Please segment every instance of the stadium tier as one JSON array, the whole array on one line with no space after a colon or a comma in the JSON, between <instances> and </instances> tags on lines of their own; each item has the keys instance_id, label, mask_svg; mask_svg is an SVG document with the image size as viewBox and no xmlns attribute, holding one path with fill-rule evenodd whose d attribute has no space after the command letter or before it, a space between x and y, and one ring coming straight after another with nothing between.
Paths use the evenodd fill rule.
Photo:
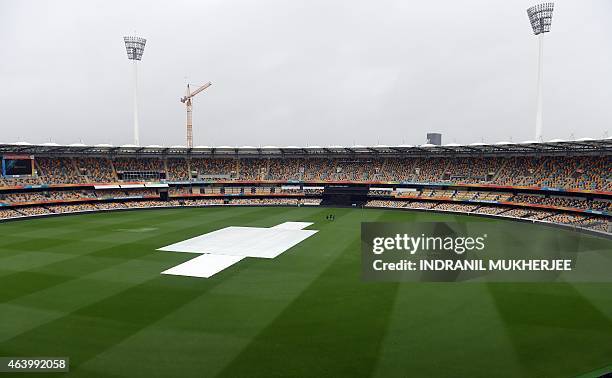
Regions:
<instances>
[{"instance_id":1,"label":"stadium tier","mask_svg":"<svg viewBox=\"0 0 612 378\"><path fill-rule=\"evenodd\" d=\"M328 205L382 207L466 213L487 216L498 216L568 225L607 233L612 213L612 141L602 140L555 143L422 147L409 147L295 148L199 149L127 147L0 145L2 157L2 176L0 180L0 219L4 219L87 211L158 207L240 205L275 205L279 206Z\"/></svg>"}]
</instances>

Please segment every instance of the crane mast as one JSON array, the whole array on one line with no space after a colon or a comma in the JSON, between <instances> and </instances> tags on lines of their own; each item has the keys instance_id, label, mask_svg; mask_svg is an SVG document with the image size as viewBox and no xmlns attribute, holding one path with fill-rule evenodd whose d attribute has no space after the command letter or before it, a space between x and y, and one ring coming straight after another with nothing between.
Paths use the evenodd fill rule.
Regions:
<instances>
[{"instance_id":1,"label":"crane mast","mask_svg":"<svg viewBox=\"0 0 612 378\"><path fill-rule=\"evenodd\" d=\"M193 148L193 136L192 113L192 98L212 85L213 83L209 82L192 92L189 84L187 84L187 88L185 96L179 100L186 105L187 118L186 121L186 134L187 148Z\"/></svg>"}]
</instances>

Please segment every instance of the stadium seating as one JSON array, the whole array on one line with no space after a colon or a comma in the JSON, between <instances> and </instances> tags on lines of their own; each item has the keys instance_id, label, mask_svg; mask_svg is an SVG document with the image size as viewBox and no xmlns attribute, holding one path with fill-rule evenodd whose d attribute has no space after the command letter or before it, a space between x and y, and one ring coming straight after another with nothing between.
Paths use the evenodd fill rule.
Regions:
<instances>
[{"instance_id":1,"label":"stadium seating","mask_svg":"<svg viewBox=\"0 0 612 378\"><path fill-rule=\"evenodd\" d=\"M322 185L332 183L371 184L366 206L449 211L546 221L606 231L612 207L610 196L612 189L612 156L553 156L485 157L481 156L449 157L380 158L374 155L370 158L326 157L251 158L141 157L64 157L34 156L36 173L29 177L1 177L0 185L0 219L73 212L169 206L250 205L319 205L324 191ZM168 189L162 189L134 185L134 182L167 182ZM162 194L167 195L168 200L162 200ZM107 184L108 190L99 184Z\"/></svg>"},{"instance_id":2,"label":"stadium seating","mask_svg":"<svg viewBox=\"0 0 612 378\"><path fill-rule=\"evenodd\" d=\"M612 187L612 174L609 168L612 164L612 157L608 156L590 157L527 157L489 158L475 157L453 158L394 158L349 160L345 159L313 158L262 159L246 158L239 159L227 158L206 159L200 158L187 159L173 158L118 158L113 160L106 158L54 158L44 157L36 158L37 175L33 177L1 178L1 186L51 184L82 183L88 182L97 183L116 182L119 178L117 173L136 172L160 172L169 180L186 180L200 176L222 179L228 178L253 181L265 180L282 181L298 180L305 181L408 181L422 183L487 184L510 186L530 186L609 191Z\"/></svg>"}]
</instances>

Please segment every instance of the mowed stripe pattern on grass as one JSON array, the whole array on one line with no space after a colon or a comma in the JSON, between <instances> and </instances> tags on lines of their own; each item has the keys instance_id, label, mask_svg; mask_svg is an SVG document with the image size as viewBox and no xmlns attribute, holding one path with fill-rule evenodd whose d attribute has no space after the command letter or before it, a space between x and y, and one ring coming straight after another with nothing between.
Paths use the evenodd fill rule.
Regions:
<instances>
[{"instance_id":1,"label":"mowed stripe pattern on grass","mask_svg":"<svg viewBox=\"0 0 612 378\"><path fill-rule=\"evenodd\" d=\"M71 376L93 377L98 376L272 376L277 375L346 376L467 375L488 377L495 366L502 366L495 376L551 376L566 372L576 374L610 364L612 329L612 286L608 284L445 284L361 283L360 278L359 226L362 221L462 220L466 217L393 211L352 209L243 207L227 208L151 210L60 217L0 224L0 355L30 356L43 355L71 356ZM194 257L190 254L157 252L156 248L228 226L270 227L286 221L312 222L318 233L273 260L247 259L210 279L159 275L161 271ZM337 215L333 223L324 219L331 211ZM556 366L550 356L566 356ZM533 232L550 232L536 225ZM569 334L573 343L561 342ZM563 314L562 322L553 314Z\"/></svg>"}]
</instances>

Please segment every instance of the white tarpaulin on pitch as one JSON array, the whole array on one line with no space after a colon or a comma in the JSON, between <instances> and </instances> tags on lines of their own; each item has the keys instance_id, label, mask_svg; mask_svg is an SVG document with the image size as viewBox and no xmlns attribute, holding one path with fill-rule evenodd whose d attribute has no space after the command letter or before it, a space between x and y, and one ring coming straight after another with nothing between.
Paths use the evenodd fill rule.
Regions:
<instances>
[{"instance_id":1,"label":"white tarpaulin on pitch","mask_svg":"<svg viewBox=\"0 0 612 378\"><path fill-rule=\"evenodd\" d=\"M271 229L280 229L297 230L301 230L313 224L314 223L308 222L284 222L284 223L271 227Z\"/></svg>"},{"instance_id":2,"label":"white tarpaulin on pitch","mask_svg":"<svg viewBox=\"0 0 612 378\"><path fill-rule=\"evenodd\" d=\"M176 275L196 277L208 278L234 264L242 260L245 257L237 256L216 255L210 254L204 254L193 259L162 272L162 274Z\"/></svg>"},{"instance_id":3,"label":"white tarpaulin on pitch","mask_svg":"<svg viewBox=\"0 0 612 378\"><path fill-rule=\"evenodd\" d=\"M270 228L231 226L157 249L163 251L197 253L203 255L162 272L164 274L168 274L201 277L209 277L238 262L246 257L267 258L274 258L302 241L315 234L318 230L304 230L303 228L310 226L311 222L286 222Z\"/></svg>"}]
</instances>

